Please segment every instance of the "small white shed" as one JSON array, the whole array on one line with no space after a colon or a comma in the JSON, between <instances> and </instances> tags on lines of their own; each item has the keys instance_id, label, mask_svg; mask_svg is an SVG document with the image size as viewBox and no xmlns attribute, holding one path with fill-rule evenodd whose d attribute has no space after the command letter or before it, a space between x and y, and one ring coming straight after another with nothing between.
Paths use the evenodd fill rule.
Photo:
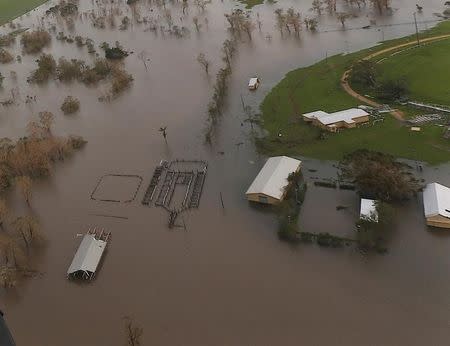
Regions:
<instances>
[{"instance_id":1,"label":"small white shed","mask_svg":"<svg viewBox=\"0 0 450 346\"><path fill-rule=\"evenodd\" d=\"M259 78L255 77L254 77L250 79L248 84L248 88L251 90L256 90L259 86L260 82Z\"/></svg>"},{"instance_id":2,"label":"small white shed","mask_svg":"<svg viewBox=\"0 0 450 346\"><path fill-rule=\"evenodd\" d=\"M361 199L360 214L360 219L364 219L369 221L378 222L378 214L376 206L376 202L375 200L367 199Z\"/></svg>"}]
</instances>

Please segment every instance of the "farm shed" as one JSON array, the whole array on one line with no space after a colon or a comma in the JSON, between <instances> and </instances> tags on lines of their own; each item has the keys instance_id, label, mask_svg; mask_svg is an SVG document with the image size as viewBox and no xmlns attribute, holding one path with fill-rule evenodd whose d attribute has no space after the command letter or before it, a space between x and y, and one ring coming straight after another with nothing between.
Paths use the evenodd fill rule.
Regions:
<instances>
[{"instance_id":1,"label":"farm shed","mask_svg":"<svg viewBox=\"0 0 450 346\"><path fill-rule=\"evenodd\" d=\"M285 188L288 184L288 178L291 173L298 172L301 166L301 161L284 156L278 156L269 158L250 186L246 193L246 196L249 201L257 202L267 204L276 204L282 201L285 196Z\"/></svg>"},{"instance_id":2,"label":"farm shed","mask_svg":"<svg viewBox=\"0 0 450 346\"><path fill-rule=\"evenodd\" d=\"M363 219L375 222L378 222L378 214L376 206L376 202L375 200L367 199L361 199L360 214L360 218Z\"/></svg>"},{"instance_id":3,"label":"farm shed","mask_svg":"<svg viewBox=\"0 0 450 346\"><path fill-rule=\"evenodd\" d=\"M446 228L450 228L450 188L440 184L436 183L432 183L427 185L423 193L424 211L427 225L435 227Z\"/></svg>"},{"instance_id":4,"label":"farm shed","mask_svg":"<svg viewBox=\"0 0 450 346\"><path fill-rule=\"evenodd\" d=\"M360 124L369 122L369 113L362 109L356 108L349 109L333 113L329 113L322 111L317 111L303 114L303 118L306 122L310 122L314 125L322 128L332 132L336 132L340 128L354 128Z\"/></svg>"},{"instance_id":5,"label":"farm shed","mask_svg":"<svg viewBox=\"0 0 450 346\"><path fill-rule=\"evenodd\" d=\"M98 265L106 248L110 233L106 233L102 230L99 234L96 230L89 231L83 238L67 272L67 277L70 278L82 278L80 279L90 280L94 278Z\"/></svg>"},{"instance_id":6,"label":"farm shed","mask_svg":"<svg viewBox=\"0 0 450 346\"><path fill-rule=\"evenodd\" d=\"M250 79L248 84L248 88L251 90L256 90L259 86L260 82L259 78L255 77L254 77Z\"/></svg>"}]
</instances>

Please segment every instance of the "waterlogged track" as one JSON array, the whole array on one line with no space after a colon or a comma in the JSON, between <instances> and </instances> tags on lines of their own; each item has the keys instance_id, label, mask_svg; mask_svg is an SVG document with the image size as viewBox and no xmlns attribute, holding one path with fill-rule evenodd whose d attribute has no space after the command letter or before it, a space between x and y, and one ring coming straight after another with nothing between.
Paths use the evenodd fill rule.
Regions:
<instances>
[{"instance_id":1,"label":"waterlogged track","mask_svg":"<svg viewBox=\"0 0 450 346\"><path fill-rule=\"evenodd\" d=\"M350 86L349 82L349 78L353 69L351 68L346 70L341 78L341 85L344 90L351 96L357 99L362 102L374 107L381 107L382 105L358 93ZM400 50L403 48L410 47L417 44L416 40L411 42L404 43L380 50L365 57L361 60L370 60L378 56L395 51ZM446 39L450 38L450 35L440 35L426 38L420 40L421 43L428 43ZM404 119L404 113L399 110L395 110L390 113L398 120L403 121Z\"/></svg>"},{"instance_id":2,"label":"waterlogged track","mask_svg":"<svg viewBox=\"0 0 450 346\"><path fill-rule=\"evenodd\" d=\"M276 235L277 220L271 212L249 206L243 194L266 160L255 151L247 116L242 109L241 98L256 111L264 96L292 69L307 66L334 54L356 51L375 45L383 36L377 29L316 34L304 30L298 38L277 32L273 13L276 8L293 6L306 15L310 15L311 0L286 0L275 5L267 4L252 9L260 14L262 30L254 29L251 43L244 38L233 61L227 102L214 146L205 146L203 130L216 72L223 64L219 50L227 36L224 15L237 5L232 2L213 1L203 13L189 1L188 13L182 17L182 2L165 2L174 22L189 29L188 37L178 38L167 32L144 31L148 26L135 22L126 30L96 28L86 16L75 21L72 32L63 21L55 23L57 32L93 38L96 49L104 41L113 44L117 40L132 53L124 61L124 68L134 76L132 87L110 103L100 103L98 98L107 86L87 87L79 83L50 82L40 87L24 82L35 67L37 56L23 55L22 62L0 66L5 79L0 99L8 97L10 90L18 86L22 98L35 94L38 102L0 108L0 137L18 138L24 135L26 122L34 119L39 111L48 110L56 114L54 134L79 134L88 141L87 147L56 167L51 179L36 182L32 199L33 212L39 217L48 242L34 263L44 275L27 281L15 291L0 294L0 306L19 346L123 346L123 315L132 316L144 330L142 345L300 345L447 345L449 340L450 240L446 233L434 234L425 229L420 198L398 208L388 255L363 258L353 251L323 250L313 246L291 247L279 241ZM199 209L184 214L179 222L187 227L168 231L167 214L162 208L149 208L141 204L154 169L162 159L171 161L177 158L205 160L209 165ZM329 231L344 236L350 236L360 203L353 192L313 187L313 177L337 177L332 163L303 159L304 172L310 183L300 218L302 230L313 232ZM87 286L65 280L67 269L80 242L76 235L96 226L112 232L111 242L94 282ZM106 174L141 175L143 184L135 200L129 203L109 203L91 200L90 196L99 178ZM395 11L389 16L381 17L367 9L358 17L348 21L348 25L361 27L368 24L367 15L375 17L379 25L407 21L415 9L415 1L394 0ZM46 50L56 57L79 58L92 65L93 58L86 50L54 39ZM424 170L419 177L450 185L449 166ZM141 15L159 17L164 26L168 13L149 1L141 0ZM63 116L60 106L67 95L77 96L81 104L79 114ZM41 25L40 15L54 3L49 3L21 19L22 26L35 29ZM414 26L385 27L384 39L396 38L413 33ZM429 0L422 19L432 19L432 13L442 11L442 0ZM118 4L102 1L79 1L81 12L99 12L98 4ZM320 24L321 29L340 29L341 23L324 14ZM206 74L195 59L201 51L211 60L210 75ZM17 215L23 212L22 198L12 193L10 203ZM262 84L256 92L247 91L248 79L255 75L261 78ZM116 23L126 14L131 18L133 14L123 0ZM144 48L148 54L148 72L138 56ZM167 144L157 129L167 125ZM193 21L194 16L200 17L201 30L196 32ZM22 54L18 41L10 51L16 55ZM17 82L9 77L9 70L17 72ZM336 205L348 206L348 211L336 211ZM120 187L107 193L120 193Z\"/></svg>"}]
</instances>

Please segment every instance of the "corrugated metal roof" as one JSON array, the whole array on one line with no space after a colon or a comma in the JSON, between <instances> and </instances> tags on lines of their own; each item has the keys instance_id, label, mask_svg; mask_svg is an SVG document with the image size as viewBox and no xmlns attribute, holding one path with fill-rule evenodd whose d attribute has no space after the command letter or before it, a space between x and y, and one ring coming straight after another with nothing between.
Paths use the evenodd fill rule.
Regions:
<instances>
[{"instance_id":1,"label":"corrugated metal roof","mask_svg":"<svg viewBox=\"0 0 450 346\"><path fill-rule=\"evenodd\" d=\"M95 273L96 270L106 246L106 241L96 239L94 234L86 234L83 238L81 243L67 272L68 275L73 274L79 271L84 271L88 272Z\"/></svg>"},{"instance_id":2,"label":"corrugated metal roof","mask_svg":"<svg viewBox=\"0 0 450 346\"><path fill-rule=\"evenodd\" d=\"M15 343L3 317L3 314L0 310L0 345L3 346L15 346Z\"/></svg>"},{"instance_id":3,"label":"corrugated metal roof","mask_svg":"<svg viewBox=\"0 0 450 346\"><path fill-rule=\"evenodd\" d=\"M319 110L320 111L316 111L308 113L303 114L303 117L310 119L318 119L329 116L330 114L326 112Z\"/></svg>"},{"instance_id":4,"label":"corrugated metal roof","mask_svg":"<svg viewBox=\"0 0 450 346\"><path fill-rule=\"evenodd\" d=\"M423 193L424 211L426 217L430 217L440 215L450 219L450 188L437 183L432 183L427 185Z\"/></svg>"},{"instance_id":5,"label":"corrugated metal roof","mask_svg":"<svg viewBox=\"0 0 450 346\"><path fill-rule=\"evenodd\" d=\"M258 78L256 77L252 78L249 81L249 82L248 86L251 87L256 86L256 85L258 82Z\"/></svg>"},{"instance_id":6,"label":"corrugated metal roof","mask_svg":"<svg viewBox=\"0 0 450 346\"><path fill-rule=\"evenodd\" d=\"M349 109L337 112L331 113L327 113L322 111L318 111L304 114L303 116L309 119L316 119L324 125L328 125L336 123L343 121L349 124L355 123L353 119L370 115L365 110L356 108L351 108L353 109Z\"/></svg>"},{"instance_id":7,"label":"corrugated metal roof","mask_svg":"<svg viewBox=\"0 0 450 346\"><path fill-rule=\"evenodd\" d=\"M288 184L287 179L289 175L297 170L301 164L301 161L284 156L278 156L269 158L245 194L263 194L277 199L281 199L285 188Z\"/></svg>"},{"instance_id":8,"label":"corrugated metal roof","mask_svg":"<svg viewBox=\"0 0 450 346\"><path fill-rule=\"evenodd\" d=\"M378 213L376 207L376 202L375 200L367 199L361 199L360 216L360 218L373 221L378 222Z\"/></svg>"}]
</instances>

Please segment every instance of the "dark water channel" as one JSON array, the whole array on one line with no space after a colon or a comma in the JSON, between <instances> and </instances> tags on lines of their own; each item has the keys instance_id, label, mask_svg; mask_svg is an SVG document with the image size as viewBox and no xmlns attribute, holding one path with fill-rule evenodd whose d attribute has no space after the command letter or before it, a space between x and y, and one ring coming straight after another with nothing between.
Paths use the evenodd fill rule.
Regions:
<instances>
[{"instance_id":1,"label":"dark water channel","mask_svg":"<svg viewBox=\"0 0 450 346\"><path fill-rule=\"evenodd\" d=\"M181 3L168 3L175 24L189 27L190 35L183 39L144 31L145 25L134 24L126 31L93 28L89 20L75 21L75 33L92 38L96 44L119 41L125 48L135 53L125 59L125 67L134 77L133 87L111 103L100 103L98 98L106 87L88 88L78 83L66 84L53 81L42 87L26 84L25 79L34 68L36 56L23 55L23 62L0 66L1 71L6 77L0 99L6 98L11 88L18 87L21 95L37 95L37 103L0 108L0 137L18 138L24 134L26 123L40 111L49 110L56 114L55 133L83 135L88 145L69 160L56 165L52 178L36 184L33 193L33 212L39 216L48 240L46 248L35 262L44 276L26 281L16 291L0 294L0 301L18 345L41 346L59 345L78 346L123 345L123 315L133 316L144 329L143 345L448 345L450 337L450 255L450 237L446 232L432 233L425 228L420 197L397 210L394 234L387 255L363 257L352 250L326 250L313 246L292 247L277 240L275 215L249 206L244 197L244 192L264 162L264 158L255 152L248 124L241 125L244 119L240 96L256 110L263 97L291 69L307 65L336 53L353 51L374 45L383 38L388 39L414 33L414 24L386 26L411 22L416 3L408 0L394 1L395 12L385 18L369 11L347 22L348 27L362 27L373 17L381 27L367 30L339 31L341 24L325 15L318 29L326 32L314 34L304 31L299 39L280 36L275 27L273 12L275 8L293 6L306 14L311 1L283 1L254 8L253 13L259 12L263 23L262 32L254 30L252 42L241 42L234 63L227 106L214 147L204 146L203 135L207 104L211 96L215 73L221 65L220 48L226 36L224 14L237 5L232 2L213 1L202 14L190 3L188 15L180 23ZM154 168L161 159L172 160L177 158L208 160L208 173L199 209L182 215L188 229L167 229L167 214L162 208L144 207L140 203ZM357 216L358 200L354 193L314 187L310 184L301 214L301 226L306 230L350 234ZM112 233L112 240L95 282L82 286L66 280L65 274L80 241L76 234L85 232L89 226L103 227ZM103 202L89 199L99 179L104 174L142 175L143 183L135 201L126 204ZM83 48L57 41L53 36L52 46L46 49L57 57L92 59ZM305 176L334 177L333 163L304 159ZM425 180L450 185L449 165L424 169ZM65 117L58 108L66 95L74 95L82 101L80 113ZM427 0L419 21L434 20L433 12L443 12L443 1ZM35 28L47 4L17 21ZM201 51L213 60L209 79L195 59ZM248 79L257 73L263 85L251 94L246 87ZM80 12L111 6L80 0ZM19 196L12 195L11 202L17 213L26 209ZM150 60L148 73L136 54L147 50ZM194 15L199 15L202 28L197 34L191 20ZM161 10L154 6L154 13L144 6L142 12L157 18ZM167 125L167 144L157 130ZM8 78L10 69L17 71L18 83ZM49 18L45 24L56 23L58 29L65 24ZM125 219L100 217L94 214L118 215ZM348 210L336 211L336 205L348 205ZM115 194L114 186L109 185L108 196ZM432 26L430 22L420 24L421 29ZM226 209L221 207L220 192Z\"/></svg>"}]
</instances>

